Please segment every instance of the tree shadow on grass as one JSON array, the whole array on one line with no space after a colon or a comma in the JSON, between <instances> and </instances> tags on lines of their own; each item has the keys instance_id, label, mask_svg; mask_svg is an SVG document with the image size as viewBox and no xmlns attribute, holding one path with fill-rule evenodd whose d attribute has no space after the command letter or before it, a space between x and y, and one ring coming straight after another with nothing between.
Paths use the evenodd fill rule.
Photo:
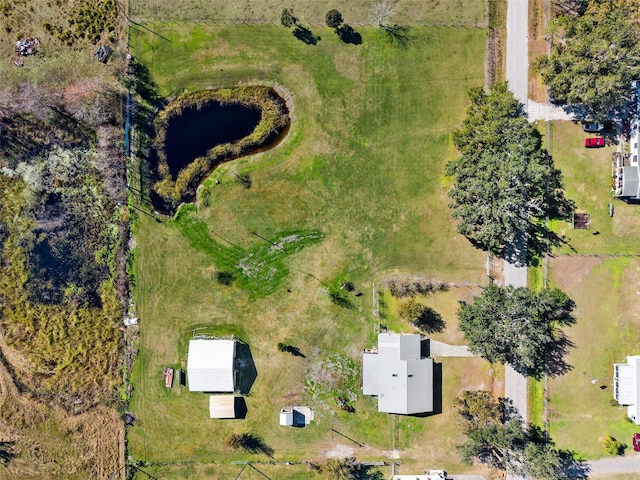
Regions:
<instances>
[{"instance_id":1,"label":"tree shadow on grass","mask_svg":"<svg viewBox=\"0 0 640 480\"><path fill-rule=\"evenodd\" d=\"M340 307L348 309L354 309L355 307L354 303L350 299L345 296L338 290L330 290L329 295L331 302Z\"/></svg>"},{"instance_id":2,"label":"tree shadow on grass","mask_svg":"<svg viewBox=\"0 0 640 480\"><path fill-rule=\"evenodd\" d=\"M0 465L7 465L12 459L16 457L16 454L14 450L14 446L15 442L13 441L4 441L0 443Z\"/></svg>"},{"instance_id":3,"label":"tree shadow on grass","mask_svg":"<svg viewBox=\"0 0 640 480\"><path fill-rule=\"evenodd\" d=\"M247 433L241 434L241 448L250 453L263 454L273 458L274 449L265 443L263 439L255 435Z\"/></svg>"},{"instance_id":4,"label":"tree shadow on grass","mask_svg":"<svg viewBox=\"0 0 640 480\"><path fill-rule=\"evenodd\" d=\"M362 44L362 38L361 34L355 31L349 24L343 24L336 29L336 33L340 39L342 41L347 44L351 44L358 45Z\"/></svg>"},{"instance_id":5,"label":"tree shadow on grass","mask_svg":"<svg viewBox=\"0 0 640 480\"><path fill-rule=\"evenodd\" d=\"M236 356L235 360L236 376L236 390L243 395L248 395L253 384L257 376L257 372L249 345L245 343L237 342L236 347Z\"/></svg>"},{"instance_id":6,"label":"tree shadow on grass","mask_svg":"<svg viewBox=\"0 0 640 480\"><path fill-rule=\"evenodd\" d=\"M565 358L568 354L570 348L574 346L573 342L564 335L562 335L548 346L545 365L545 373L551 377L555 377L563 375L574 368L566 362Z\"/></svg>"},{"instance_id":7,"label":"tree shadow on grass","mask_svg":"<svg viewBox=\"0 0 640 480\"><path fill-rule=\"evenodd\" d=\"M421 315L413 323L417 328L426 333L438 333L443 331L446 326L446 324L440 314L428 306L424 306Z\"/></svg>"},{"instance_id":8,"label":"tree shadow on grass","mask_svg":"<svg viewBox=\"0 0 640 480\"><path fill-rule=\"evenodd\" d=\"M301 25L297 25L293 32L294 37L306 44L311 45L316 45L321 38L318 36L314 35L312 31L306 27Z\"/></svg>"},{"instance_id":9,"label":"tree shadow on grass","mask_svg":"<svg viewBox=\"0 0 640 480\"><path fill-rule=\"evenodd\" d=\"M413 38L410 34L410 28L409 26L393 24L394 25L386 25L382 26L383 30L387 35L390 42L395 45L402 49L408 48Z\"/></svg>"}]
</instances>

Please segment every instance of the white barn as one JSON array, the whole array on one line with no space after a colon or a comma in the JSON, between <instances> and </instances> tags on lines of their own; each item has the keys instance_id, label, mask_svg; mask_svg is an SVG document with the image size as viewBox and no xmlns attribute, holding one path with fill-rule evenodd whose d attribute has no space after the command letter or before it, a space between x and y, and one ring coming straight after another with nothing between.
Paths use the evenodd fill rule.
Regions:
<instances>
[{"instance_id":1,"label":"white barn","mask_svg":"<svg viewBox=\"0 0 640 480\"><path fill-rule=\"evenodd\" d=\"M363 354L363 394L378 396L378 411L382 412L400 414L415 414L433 412L433 359L421 357L421 335L407 334L380 333L378 337L378 350L366 350Z\"/></svg>"},{"instance_id":2,"label":"white barn","mask_svg":"<svg viewBox=\"0 0 640 480\"><path fill-rule=\"evenodd\" d=\"M640 356L627 356L627 363L614 364L614 376L613 389L614 399L621 405L627 406L627 416L635 423L640 425L640 417L638 409L640 405Z\"/></svg>"},{"instance_id":3,"label":"white barn","mask_svg":"<svg viewBox=\"0 0 640 480\"><path fill-rule=\"evenodd\" d=\"M235 353L235 340L209 339L191 339L189 345L187 364L188 385L189 391L212 392L235 392L235 367L234 363Z\"/></svg>"}]
</instances>

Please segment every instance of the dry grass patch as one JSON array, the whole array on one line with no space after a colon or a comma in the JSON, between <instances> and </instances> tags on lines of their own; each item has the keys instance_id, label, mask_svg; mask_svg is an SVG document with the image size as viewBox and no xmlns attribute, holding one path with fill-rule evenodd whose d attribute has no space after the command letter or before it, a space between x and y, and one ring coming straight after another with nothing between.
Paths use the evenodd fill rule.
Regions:
<instances>
[{"instance_id":1,"label":"dry grass patch","mask_svg":"<svg viewBox=\"0 0 640 480\"><path fill-rule=\"evenodd\" d=\"M548 50L548 43L546 39L547 31L547 25L551 20L552 13L550 6L551 3L544 0L533 0L529 2L529 25L528 44L529 66L529 73L528 94L529 98L537 102L547 102L547 97L546 88L540 76L535 71L534 67L536 59L541 56L547 54Z\"/></svg>"},{"instance_id":2,"label":"dry grass patch","mask_svg":"<svg viewBox=\"0 0 640 480\"><path fill-rule=\"evenodd\" d=\"M226 21L266 22L279 25L282 8L292 8L292 3L285 0L241 0L230 2L219 0L204 2L200 0L184 0L178 5L167 0L134 0L131 7L131 15L146 18L171 20ZM426 24L442 24L465 25L486 24L486 2L479 0L403 0L394 7L395 14L392 18L394 23L415 25ZM325 15L332 6L315 0L296 0L293 10L302 23L314 27L325 27ZM351 0L338 6L346 23L356 26L368 23L372 2L368 0ZM327 29L322 28L322 35L336 35Z\"/></svg>"}]
</instances>

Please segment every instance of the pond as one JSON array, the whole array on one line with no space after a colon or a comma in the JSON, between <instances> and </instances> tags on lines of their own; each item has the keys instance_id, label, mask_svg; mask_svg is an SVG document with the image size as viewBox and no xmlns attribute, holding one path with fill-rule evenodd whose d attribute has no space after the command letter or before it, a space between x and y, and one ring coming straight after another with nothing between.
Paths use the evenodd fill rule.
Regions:
<instances>
[{"instance_id":1,"label":"pond","mask_svg":"<svg viewBox=\"0 0 640 480\"><path fill-rule=\"evenodd\" d=\"M261 111L256 108L252 108L237 104L223 105L217 102L212 102L198 109L194 106L184 109L180 115L176 115L171 118L166 129L165 150L166 159L171 176L175 179L180 171L195 159L205 155L209 150L217 145L228 143L233 143L251 134L261 120Z\"/></svg>"}]
</instances>

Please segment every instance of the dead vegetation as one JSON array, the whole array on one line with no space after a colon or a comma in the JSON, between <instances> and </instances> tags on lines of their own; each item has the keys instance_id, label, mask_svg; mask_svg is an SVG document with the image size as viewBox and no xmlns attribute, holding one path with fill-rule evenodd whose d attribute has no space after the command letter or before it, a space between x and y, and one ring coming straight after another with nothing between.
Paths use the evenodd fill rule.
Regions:
<instances>
[{"instance_id":1,"label":"dead vegetation","mask_svg":"<svg viewBox=\"0 0 640 480\"><path fill-rule=\"evenodd\" d=\"M115 79L82 78L63 87L25 83L0 86L0 274L0 479L107 479L124 467L124 426L116 409L121 401L118 395L122 369L120 320L128 297L127 257L128 211L125 205L125 161L122 150L121 112L122 92Z\"/></svg>"}]
</instances>

